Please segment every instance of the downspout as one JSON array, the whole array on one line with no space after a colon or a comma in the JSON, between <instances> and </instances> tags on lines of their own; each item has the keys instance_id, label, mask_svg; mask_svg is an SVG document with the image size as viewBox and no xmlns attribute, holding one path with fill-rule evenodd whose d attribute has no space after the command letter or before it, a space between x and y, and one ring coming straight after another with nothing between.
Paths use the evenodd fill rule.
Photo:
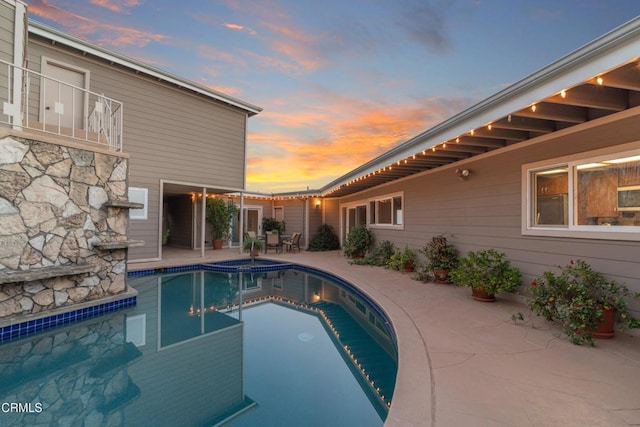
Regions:
<instances>
[{"instance_id":1,"label":"downspout","mask_svg":"<svg viewBox=\"0 0 640 427\"><path fill-rule=\"evenodd\" d=\"M205 186L202 189L201 224L201 233L200 237L201 243L201 258L205 258L205 238L206 216L206 203L207 191Z\"/></svg>"},{"instance_id":2,"label":"downspout","mask_svg":"<svg viewBox=\"0 0 640 427\"><path fill-rule=\"evenodd\" d=\"M309 197L304 200L304 227L305 244L304 246L306 251L308 249L309 235Z\"/></svg>"},{"instance_id":3,"label":"downspout","mask_svg":"<svg viewBox=\"0 0 640 427\"><path fill-rule=\"evenodd\" d=\"M240 197L239 220L239 226L238 224L239 230L238 229L239 234L239 253L241 254L243 253L244 239L244 192L240 192Z\"/></svg>"}]
</instances>

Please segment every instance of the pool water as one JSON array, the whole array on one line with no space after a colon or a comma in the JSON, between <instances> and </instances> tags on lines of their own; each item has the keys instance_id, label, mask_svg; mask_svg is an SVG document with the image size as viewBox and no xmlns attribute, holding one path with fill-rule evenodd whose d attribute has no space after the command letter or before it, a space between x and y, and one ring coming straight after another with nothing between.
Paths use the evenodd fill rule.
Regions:
<instances>
[{"instance_id":1,"label":"pool water","mask_svg":"<svg viewBox=\"0 0 640 427\"><path fill-rule=\"evenodd\" d=\"M134 308L37 335L0 346L0 399L2 403L0 425L86 425L122 425L187 426L218 425L241 426L327 426L382 425L392 396L397 366L393 340L379 311L369 305L357 291L339 286L327 278L293 270L253 273L222 273L202 271L132 278L128 283L138 291L138 305Z\"/></svg>"}]
</instances>

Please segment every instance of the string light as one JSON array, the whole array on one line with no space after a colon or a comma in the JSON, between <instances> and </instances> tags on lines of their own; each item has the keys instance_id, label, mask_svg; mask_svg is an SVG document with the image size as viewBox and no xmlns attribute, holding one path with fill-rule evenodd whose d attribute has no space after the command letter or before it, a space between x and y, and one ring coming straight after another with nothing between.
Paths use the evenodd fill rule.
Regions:
<instances>
[{"instance_id":1,"label":"string light","mask_svg":"<svg viewBox=\"0 0 640 427\"><path fill-rule=\"evenodd\" d=\"M598 84L599 85L603 85L603 78L600 76L598 76L596 80L596 81Z\"/></svg>"},{"instance_id":2,"label":"string light","mask_svg":"<svg viewBox=\"0 0 640 427\"><path fill-rule=\"evenodd\" d=\"M563 99L566 98L566 90L562 90L560 93L560 94Z\"/></svg>"},{"instance_id":3,"label":"string light","mask_svg":"<svg viewBox=\"0 0 640 427\"><path fill-rule=\"evenodd\" d=\"M532 112L535 112L537 108L536 105L537 104L533 104L531 107Z\"/></svg>"}]
</instances>

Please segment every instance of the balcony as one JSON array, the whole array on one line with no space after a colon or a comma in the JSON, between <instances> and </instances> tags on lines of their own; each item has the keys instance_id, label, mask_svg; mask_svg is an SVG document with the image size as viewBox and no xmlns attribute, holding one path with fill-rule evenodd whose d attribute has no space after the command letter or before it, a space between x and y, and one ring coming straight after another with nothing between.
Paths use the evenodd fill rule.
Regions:
<instances>
[{"instance_id":1,"label":"balcony","mask_svg":"<svg viewBox=\"0 0 640 427\"><path fill-rule=\"evenodd\" d=\"M122 152L122 128L123 104L102 94L95 93L82 88L0 60L0 100L2 107L0 114L0 124L9 125L15 129L26 129L66 137L75 140L105 146L111 151Z\"/></svg>"}]
</instances>

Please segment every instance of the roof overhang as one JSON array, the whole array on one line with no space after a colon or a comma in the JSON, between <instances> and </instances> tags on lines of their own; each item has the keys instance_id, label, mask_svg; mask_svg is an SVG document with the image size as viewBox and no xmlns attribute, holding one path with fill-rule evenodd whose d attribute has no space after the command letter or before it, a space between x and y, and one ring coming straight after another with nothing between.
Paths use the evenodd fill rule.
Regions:
<instances>
[{"instance_id":1,"label":"roof overhang","mask_svg":"<svg viewBox=\"0 0 640 427\"><path fill-rule=\"evenodd\" d=\"M640 17L637 17L522 80L392 149L335 180L318 191L325 197L341 197L424 171L453 164L480 154L510 146L596 119L621 112L640 105Z\"/></svg>"},{"instance_id":2,"label":"roof overhang","mask_svg":"<svg viewBox=\"0 0 640 427\"><path fill-rule=\"evenodd\" d=\"M29 19L28 29L29 33L93 56L142 74L193 92L206 97L240 109L246 111L249 117L255 115L262 111L262 108L190 81L112 51L103 48L83 40L58 31L39 22Z\"/></svg>"}]
</instances>

